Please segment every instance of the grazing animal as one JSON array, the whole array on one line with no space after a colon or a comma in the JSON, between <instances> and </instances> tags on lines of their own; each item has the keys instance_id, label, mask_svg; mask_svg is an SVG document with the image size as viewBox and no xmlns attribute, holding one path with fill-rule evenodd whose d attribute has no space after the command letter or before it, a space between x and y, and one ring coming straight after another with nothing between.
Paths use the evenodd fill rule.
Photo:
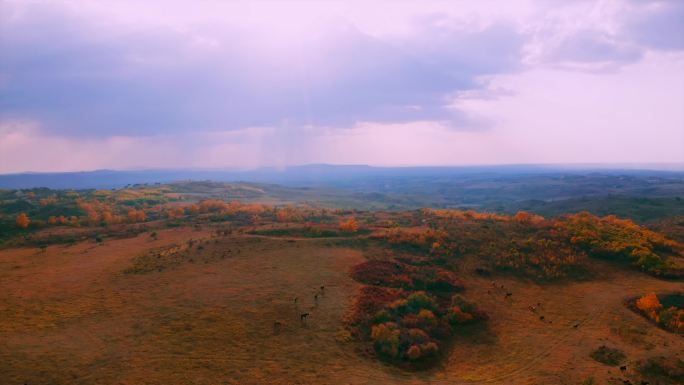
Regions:
<instances>
[{"instance_id":1,"label":"grazing animal","mask_svg":"<svg viewBox=\"0 0 684 385\"><path fill-rule=\"evenodd\" d=\"M324 292L325 288L325 286L320 286L320 291L323 292Z\"/></svg>"},{"instance_id":2,"label":"grazing animal","mask_svg":"<svg viewBox=\"0 0 684 385\"><path fill-rule=\"evenodd\" d=\"M274 321L273 328L274 333L276 333L277 334L280 330L282 326L282 323L278 321Z\"/></svg>"},{"instance_id":3,"label":"grazing animal","mask_svg":"<svg viewBox=\"0 0 684 385\"><path fill-rule=\"evenodd\" d=\"M545 318L544 316L540 316L539 318L542 322Z\"/></svg>"},{"instance_id":4,"label":"grazing animal","mask_svg":"<svg viewBox=\"0 0 684 385\"><path fill-rule=\"evenodd\" d=\"M528 307L530 311L535 312L536 312L536 307L532 306L530 306Z\"/></svg>"},{"instance_id":5,"label":"grazing animal","mask_svg":"<svg viewBox=\"0 0 684 385\"><path fill-rule=\"evenodd\" d=\"M625 366L620 366L620 368L619 368L621 372L625 372L627 369L627 367Z\"/></svg>"},{"instance_id":6,"label":"grazing animal","mask_svg":"<svg viewBox=\"0 0 684 385\"><path fill-rule=\"evenodd\" d=\"M300 321L304 323L307 319L309 315L308 311L307 313L304 313L300 314Z\"/></svg>"},{"instance_id":7,"label":"grazing animal","mask_svg":"<svg viewBox=\"0 0 684 385\"><path fill-rule=\"evenodd\" d=\"M504 285L503 284L499 287L502 289L505 289Z\"/></svg>"},{"instance_id":8,"label":"grazing animal","mask_svg":"<svg viewBox=\"0 0 684 385\"><path fill-rule=\"evenodd\" d=\"M296 304L298 300L298 297L294 297L293 303L294 302Z\"/></svg>"},{"instance_id":9,"label":"grazing animal","mask_svg":"<svg viewBox=\"0 0 684 385\"><path fill-rule=\"evenodd\" d=\"M505 298L508 298L512 296L512 293L511 292L507 292L505 295Z\"/></svg>"},{"instance_id":10,"label":"grazing animal","mask_svg":"<svg viewBox=\"0 0 684 385\"><path fill-rule=\"evenodd\" d=\"M578 328L580 324L578 323L574 325L573 324L573 328L577 329Z\"/></svg>"}]
</instances>

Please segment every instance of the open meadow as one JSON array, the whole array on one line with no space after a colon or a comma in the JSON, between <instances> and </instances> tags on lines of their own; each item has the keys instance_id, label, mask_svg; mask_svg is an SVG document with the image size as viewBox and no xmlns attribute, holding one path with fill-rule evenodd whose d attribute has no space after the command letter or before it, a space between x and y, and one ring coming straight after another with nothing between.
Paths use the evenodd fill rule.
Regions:
<instances>
[{"instance_id":1,"label":"open meadow","mask_svg":"<svg viewBox=\"0 0 684 385\"><path fill-rule=\"evenodd\" d=\"M98 228L98 236L45 245L48 240L64 240L65 233L83 234L84 228L57 226L36 231L29 240L0 249L0 376L6 384L570 384L676 383L681 380L684 346L681 303L675 329L664 330L628 306L628 301L652 293L682 293L681 275L663 279L664 271L649 273L609 258L581 258L545 264L532 258L550 258L541 245L523 249L531 256L515 265L486 256L497 249L480 249L477 234L505 232L514 237L536 225L535 233L546 231L540 217L505 217L445 210L389 213L325 212L301 208L260 209L259 219L241 217L241 210L256 210L250 205L212 206L212 214L185 214L146 223L120 224L116 229ZM602 345L619 353L616 361L606 364L592 358ZM673 272L680 271L679 245L671 245L667 262ZM397 345L387 345L380 332L381 326L396 329ZM422 294L430 301L412 314L411 301ZM367 293L370 288L394 296L378 301ZM146 228L122 233L122 228L142 226ZM609 222L613 231L624 224ZM460 310L451 307L460 296ZM35 237L40 247L30 244ZM451 305L441 306L451 297Z\"/></svg>"}]
</instances>

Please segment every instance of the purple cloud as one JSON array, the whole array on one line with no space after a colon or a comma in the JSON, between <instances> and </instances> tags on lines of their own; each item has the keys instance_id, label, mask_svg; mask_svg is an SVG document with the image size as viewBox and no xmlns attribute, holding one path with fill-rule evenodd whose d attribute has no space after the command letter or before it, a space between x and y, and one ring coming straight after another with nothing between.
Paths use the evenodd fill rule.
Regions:
<instances>
[{"instance_id":1,"label":"purple cloud","mask_svg":"<svg viewBox=\"0 0 684 385\"><path fill-rule=\"evenodd\" d=\"M300 42L292 51L264 59L259 57L264 49L258 39L247 32L226 28L211 30L201 29L179 32L169 28L111 32L101 29L94 20L86 20L60 7L30 7L4 23L1 45L5 54L0 61L0 72L5 80L0 92L3 101L0 110L5 119L31 117L46 123L44 128L66 135L136 135L197 129L210 130L288 124L332 126L348 126L360 121L399 122L422 120L440 120L457 127L471 123L463 114L449 106L448 96L456 92L481 87L475 80L480 75L510 71L519 67L523 39L511 25L496 24L478 31L462 31L421 23L419 34L409 39L380 39L366 34L349 24L333 25ZM489 57L487 49L495 50L497 55ZM209 47L202 44L202 39L212 42Z\"/></svg>"},{"instance_id":2,"label":"purple cloud","mask_svg":"<svg viewBox=\"0 0 684 385\"><path fill-rule=\"evenodd\" d=\"M258 165L337 161L349 162L348 153L361 161L380 163L527 162L541 157L536 152L542 148L545 162L583 157L590 142L597 161L608 159L628 160L643 143L677 143L681 136L681 92L671 85L684 80L681 63L684 49L684 3L660 1L568 2L530 2L511 3L421 1L360 3L352 2L209 2L196 5L182 0L95 2L81 0L38 2L5 0L0 13L0 157L0 170L39 169L40 160L24 161L17 146L37 147L32 153L53 153L46 167L53 169L64 154L52 148L60 146L73 152L88 146L72 166L99 157L95 164L105 167L176 164L211 165ZM677 157L659 148L638 152L646 158ZM151 143L163 143L153 153L149 148ZM615 137L630 142L625 147Z\"/></svg>"}]
</instances>

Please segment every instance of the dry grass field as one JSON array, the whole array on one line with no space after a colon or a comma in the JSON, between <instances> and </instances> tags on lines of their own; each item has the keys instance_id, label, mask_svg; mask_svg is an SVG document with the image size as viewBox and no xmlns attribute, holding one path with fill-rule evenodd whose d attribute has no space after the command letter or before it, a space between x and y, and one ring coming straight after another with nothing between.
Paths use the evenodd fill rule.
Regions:
<instances>
[{"instance_id":1,"label":"dry grass field","mask_svg":"<svg viewBox=\"0 0 684 385\"><path fill-rule=\"evenodd\" d=\"M465 283L467 295L491 316L485 329L465 330L457 337L449 358L426 372L409 372L375 360L365 344L347 339L345 320L361 285L350 278L349 269L367 257L361 249L341 246L329 239L270 237L237 233L218 237L207 228L183 227L158 231L157 240L145 234L123 239L50 246L43 252L36 248L0 250L0 384L444 384L622 384L625 379L637 384L643 378L635 370L636 361L662 355L684 358L684 339L656 327L624 306L625 299L651 292L682 291L682 282L667 281L600 261L591 261L602 274L590 280L540 285L519 278L481 277L471 272L477 261L463 260L459 274ZM602 345L618 348L626 354L626 371L594 361L589 354ZM514 294L508 299L492 285L492 279ZM323 284L326 292L315 302L314 295ZM300 321L301 313L311 313L305 324ZM276 320L281 323L280 331L273 331ZM536 314L528 308L537 305Z\"/></svg>"}]
</instances>

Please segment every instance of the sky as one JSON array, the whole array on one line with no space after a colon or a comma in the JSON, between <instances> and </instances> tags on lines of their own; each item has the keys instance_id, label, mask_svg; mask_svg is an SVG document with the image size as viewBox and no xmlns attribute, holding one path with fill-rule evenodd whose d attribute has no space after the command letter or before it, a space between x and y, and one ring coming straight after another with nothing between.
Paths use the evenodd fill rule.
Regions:
<instances>
[{"instance_id":1,"label":"sky","mask_svg":"<svg viewBox=\"0 0 684 385\"><path fill-rule=\"evenodd\" d=\"M503 164L634 163L684 163L684 1L615 0L605 1L278 1L181 1L173 0L121 1L0 0L0 173L107 169L220 168L239 169L319 163L393 166Z\"/></svg>"}]
</instances>

